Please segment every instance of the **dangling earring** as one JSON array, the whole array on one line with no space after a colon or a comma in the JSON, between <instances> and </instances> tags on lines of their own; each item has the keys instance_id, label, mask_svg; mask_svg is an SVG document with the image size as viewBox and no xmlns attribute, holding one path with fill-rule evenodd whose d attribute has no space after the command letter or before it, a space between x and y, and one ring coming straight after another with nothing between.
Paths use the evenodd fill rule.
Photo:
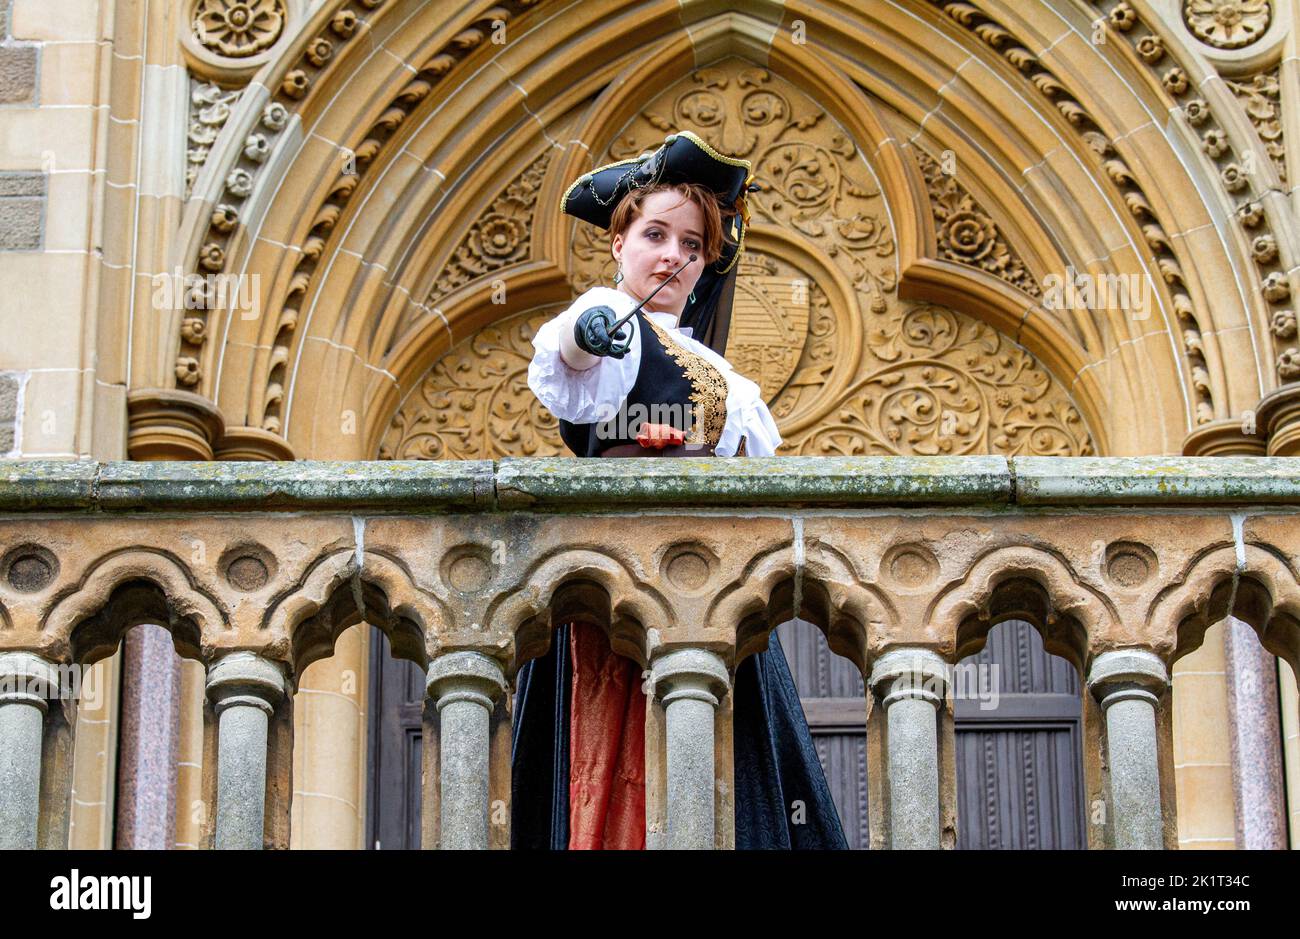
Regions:
<instances>
[{"instance_id":1,"label":"dangling earring","mask_svg":"<svg viewBox=\"0 0 1300 939\"><path fill-rule=\"evenodd\" d=\"M614 276L613 282L616 287L623 279L624 275L623 276L621 261Z\"/></svg>"},{"instance_id":2,"label":"dangling earring","mask_svg":"<svg viewBox=\"0 0 1300 939\"><path fill-rule=\"evenodd\" d=\"M692 291L689 295L689 301L693 303L697 300L694 293L694 289L692 287Z\"/></svg>"}]
</instances>

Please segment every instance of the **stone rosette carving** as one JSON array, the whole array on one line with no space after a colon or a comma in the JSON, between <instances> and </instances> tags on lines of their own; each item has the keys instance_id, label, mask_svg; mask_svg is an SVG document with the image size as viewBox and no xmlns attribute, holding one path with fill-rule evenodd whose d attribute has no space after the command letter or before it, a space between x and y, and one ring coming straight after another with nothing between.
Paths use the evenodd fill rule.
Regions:
<instances>
[{"instance_id":1,"label":"stone rosette carving","mask_svg":"<svg viewBox=\"0 0 1300 939\"><path fill-rule=\"evenodd\" d=\"M786 440L781 451L799 455L890 455L919 456L997 453L1006 455L1063 456L1091 455L1096 451L1081 416L1065 391L1028 352L1012 343L988 325L950 309L930 303L894 304L884 318L872 319L859 376L808 430ZM779 421L796 408L829 351L837 346L836 329L824 326L828 304L814 286L812 338L804 356L809 365L797 372L772 408Z\"/></svg>"},{"instance_id":2,"label":"stone rosette carving","mask_svg":"<svg viewBox=\"0 0 1300 939\"><path fill-rule=\"evenodd\" d=\"M244 58L255 55L274 45L283 32L286 16L283 0L201 0L195 6L192 20L195 39L209 51L228 58Z\"/></svg>"},{"instance_id":3,"label":"stone rosette carving","mask_svg":"<svg viewBox=\"0 0 1300 939\"><path fill-rule=\"evenodd\" d=\"M490 207L472 226L445 266L429 294L428 303L433 306L444 296L485 275L523 261L528 257L531 243L532 220L537 200L553 151L549 149L533 162L497 196Z\"/></svg>"},{"instance_id":4,"label":"stone rosette carving","mask_svg":"<svg viewBox=\"0 0 1300 939\"><path fill-rule=\"evenodd\" d=\"M976 267L988 272L1032 296L1041 296L1042 289L992 219L957 181L953 174L945 173L939 163L923 151L917 150L917 158L925 178L934 216L938 251L941 258Z\"/></svg>"},{"instance_id":5,"label":"stone rosette carving","mask_svg":"<svg viewBox=\"0 0 1300 939\"><path fill-rule=\"evenodd\" d=\"M1200 41L1217 49L1239 49L1253 44L1264 34L1271 22L1272 10L1270 0L1185 0L1183 7L1183 19L1187 27Z\"/></svg>"}]
</instances>

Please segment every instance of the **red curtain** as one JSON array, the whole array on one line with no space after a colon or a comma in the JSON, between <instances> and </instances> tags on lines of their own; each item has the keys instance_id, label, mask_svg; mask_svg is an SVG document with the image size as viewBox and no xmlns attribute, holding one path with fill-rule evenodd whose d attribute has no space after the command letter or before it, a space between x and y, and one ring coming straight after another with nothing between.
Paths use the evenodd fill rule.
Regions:
<instances>
[{"instance_id":1,"label":"red curtain","mask_svg":"<svg viewBox=\"0 0 1300 939\"><path fill-rule=\"evenodd\" d=\"M641 668L636 662L613 653L604 634L596 627L575 623L570 628L572 679L570 742L570 824L569 849L645 849L645 803L644 738L646 699L641 689Z\"/></svg>"}]
</instances>

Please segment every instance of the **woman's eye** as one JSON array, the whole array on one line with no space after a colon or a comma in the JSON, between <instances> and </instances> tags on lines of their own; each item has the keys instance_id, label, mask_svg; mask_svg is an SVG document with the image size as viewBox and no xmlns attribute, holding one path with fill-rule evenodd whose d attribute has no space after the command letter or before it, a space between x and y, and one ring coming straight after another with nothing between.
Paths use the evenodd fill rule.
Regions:
<instances>
[{"instance_id":1,"label":"woman's eye","mask_svg":"<svg viewBox=\"0 0 1300 939\"><path fill-rule=\"evenodd\" d=\"M686 243L690 250L699 250L700 248L699 243L693 240L688 240Z\"/></svg>"},{"instance_id":2,"label":"woman's eye","mask_svg":"<svg viewBox=\"0 0 1300 939\"><path fill-rule=\"evenodd\" d=\"M646 234L647 237L653 238L657 238L661 233L657 230L649 230Z\"/></svg>"}]
</instances>

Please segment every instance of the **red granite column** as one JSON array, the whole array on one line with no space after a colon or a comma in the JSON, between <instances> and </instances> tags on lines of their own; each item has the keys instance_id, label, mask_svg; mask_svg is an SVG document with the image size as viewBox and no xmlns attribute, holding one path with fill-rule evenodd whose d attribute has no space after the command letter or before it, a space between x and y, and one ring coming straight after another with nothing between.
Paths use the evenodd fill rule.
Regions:
<instances>
[{"instance_id":1,"label":"red granite column","mask_svg":"<svg viewBox=\"0 0 1300 939\"><path fill-rule=\"evenodd\" d=\"M181 658L176 654L170 633L162 627L146 624L134 628L126 634L120 714L118 773L114 846L118 849L171 849L174 845L176 801L176 764L179 735Z\"/></svg>"}]
</instances>

